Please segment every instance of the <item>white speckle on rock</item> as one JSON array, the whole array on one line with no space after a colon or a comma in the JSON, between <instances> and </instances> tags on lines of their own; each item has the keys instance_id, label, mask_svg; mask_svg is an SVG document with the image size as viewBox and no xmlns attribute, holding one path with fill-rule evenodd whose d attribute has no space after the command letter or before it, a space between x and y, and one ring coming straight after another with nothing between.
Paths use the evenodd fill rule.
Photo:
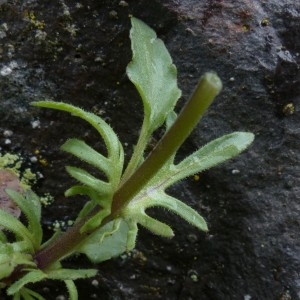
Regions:
<instances>
[{"instance_id":1,"label":"white speckle on rock","mask_svg":"<svg viewBox=\"0 0 300 300\"><path fill-rule=\"evenodd\" d=\"M18 67L18 63L16 61L12 61L7 65L5 65L1 68L0 73L3 76L7 76L11 74L13 70L14 69Z\"/></svg>"},{"instance_id":2,"label":"white speckle on rock","mask_svg":"<svg viewBox=\"0 0 300 300\"><path fill-rule=\"evenodd\" d=\"M38 172L37 171L37 175L36 173L38 179L40 179L44 178L44 175L42 173Z\"/></svg>"},{"instance_id":3,"label":"white speckle on rock","mask_svg":"<svg viewBox=\"0 0 300 300\"><path fill-rule=\"evenodd\" d=\"M94 280L93 279L91 283L94 287L98 287L99 285L99 281L95 279Z\"/></svg>"},{"instance_id":4,"label":"white speckle on rock","mask_svg":"<svg viewBox=\"0 0 300 300\"><path fill-rule=\"evenodd\" d=\"M166 268L166 270L170 272L171 270L172 272L172 266L168 265Z\"/></svg>"},{"instance_id":5,"label":"white speckle on rock","mask_svg":"<svg viewBox=\"0 0 300 300\"><path fill-rule=\"evenodd\" d=\"M31 158L30 156L30 160L32 163L36 163L38 160L38 158L36 156L32 156Z\"/></svg>"},{"instance_id":6,"label":"white speckle on rock","mask_svg":"<svg viewBox=\"0 0 300 300\"><path fill-rule=\"evenodd\" d=\"M69 8L65 3L64 0L61 0L60 3L63 9L63 15L66 17L70 17L71 15Z\"/></svg>"},{"instance_id":7,"label":"white speckle on rock","mask_svg":"<svg viewBox=\"0 0 300 300\"><path fill-rule=\"evenodd\" d=\"M7 66L3 66L0 71L0 74L3 76L7 76L12 73L12 69L11 68Z\"/></svg>"},{"instance_id":8,"label":"white speckle on rock","mask_svg":"<svg viewBox=\"0 0 300 300\"><path fill-rule=\"evenodd\" d=\"M5 139L4 144L7 145L11 144L11 140L9 139Z\"/></svg>"},{"instance_id":9,"label":"white speckle on rock","mask_svg":"<svg viewBox=\"0 0 300 300\"><path fill-rule=\"evenodd\" d=\"M244 300L250 300L252 297L251 296L247 294L248 295L244 295Z\"/></svg>"},{"instance_id":10,"label":"white speckle on rock","mask_svg":"<svg viewBox=\"0 0 300 300\"><path fill-rule=\"evenodd\" d=\"M126 7L128 6L128 3L125 1L120 1L119 4L119 6Z\"/></svg>"},{"instance_id":11,"label":"white speckle on rock","mask_svg":"<svg viewBox=\"0 0 300 300\"><path fill-rule=\"evenodd\" d=\"M240 172L240 170L236 169L234 169L231 171L233 175L239 174Z\"/></svg>"},{"instance_id":12,"label":"white speckle on rock","mask_svg":"<svg viewBox=\"0 0 300 300\"><path fill-rule=\"evenodd\" d=\"M4 130L3 134L5 138L6 137L11 137L13 135L13 131L11 130Z\"/></svg>"},{"instance_id":13,"label":"white speckle on rock","mask_svg":"<svg viewBox=\"0 0 300 300\"><path fill-rule=\"evenodd\" d=\"M40 41L42 41L46 40L47 34L45 31L40 30L36 30L35 38Z\"/></svg>"},{"instance_id":14,"label":"white speckle on rock","mask_svg":"<svg viewBox=\"0 0 300 300\"><path fill-rule=\"evenodd\" d=\"M14 69L20 66L18 64L17 62L13 60L13 62L12 60L9 64L9 67L12 69Z\"/></svg>"},{"instance_id":15,"label":"white speckle on rock","mask_svg":"<svg viewBox=\"0 0 300 300\"><path fill-rule=\"evenodd\" d=\"M31 125L33 129L40 128L40 121L38 120L33 120L35 121L31 121Z\"/></svg>"},{"instance_id":16,"label":"white speckle on rock","mask_svg":"<svg viewBox=\"0 0 300 300\"><path fill-rule=\"evenodd\" d=\"M12 58L15 52L15 47L11 44L6 44L7 50L7 54L9 58Z\"/></svg>"},{"instance_id":17,"label":"white speckle on rock","mask_svg":"<svg viewBox=\"0 0 300 300\"><path fill-rule=\"evenodd\" d=\"M7 23L3 23L2 25L1 23L0 30L0 38L2 38L6 37L6 33L8 30L8 28Z\"/></svg>"}]
</instances>

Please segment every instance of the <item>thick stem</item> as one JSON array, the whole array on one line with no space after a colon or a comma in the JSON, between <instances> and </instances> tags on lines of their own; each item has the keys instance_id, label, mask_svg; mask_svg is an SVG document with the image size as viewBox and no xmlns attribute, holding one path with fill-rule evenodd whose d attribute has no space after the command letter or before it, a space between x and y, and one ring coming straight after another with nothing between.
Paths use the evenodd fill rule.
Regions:
<instances>
[{"instance_id":1,"label":"thick stem","mask_svg":"<svg viewBox=\"0 0 300 300\"><path fill-rule=\"evenodd\" d=\"M222 84L218 76L214 73L206 73L201 79L192 96L179 115L170 129L168 130L148 157L128 180L124 182L113 198L112 209L111 215L104 219L101 225L102 226L117 217L123 208L145 185L159 170L168 159L174 154L191 132L212 102L214 98L218 95L222 88ZM76 224L64 234L48 246L36 253L34 259L40 269L46 269L53 263L61 259L70 253L92 233L86 234L81 234L80 229L89 218L96 214L99 208L96 208L85 218Z\"/></svg>"},{"instance_id":2,"label":"thick stem","mask_svg":"<svg viewBox=\"0 0 300 300\"><path fill-rule=\"evenodd\" d=\"M203 74L192 96L185 106L172 126L165 134L151 153L135 172L120 188L116 193L112 205L112 212L118 212L125 206L127 202L131 200L159 170L168 159L175 153L185 140L202 117L215 98L220 92L222 88L222 83L218 76L214 73L209 73Z\"/></svg>"},{"instance_id":3,"label":"thick stem","mask_svg":"<svg viewBox=\"0 0 300 300\"><path fill-rule=\"evenodd\" d=\"M81 234L80 229L84 224L86 220L82 220L76 224L72 227L65 233L64 233L55 240L52 243L36 253L34 257L34 261L36 262L38 268L42 270L46 269L53 263L60 260L64 257L73 252L76 247L89 235L87 234Z\"/></svg>"}]
</instances>

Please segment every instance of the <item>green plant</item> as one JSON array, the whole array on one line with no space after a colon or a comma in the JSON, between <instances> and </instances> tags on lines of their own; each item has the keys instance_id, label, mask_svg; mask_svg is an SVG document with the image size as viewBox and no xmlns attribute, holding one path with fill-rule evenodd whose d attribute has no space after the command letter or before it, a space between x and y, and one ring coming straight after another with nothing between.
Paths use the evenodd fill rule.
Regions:
<instances>
[{"instance_id":1,"label":"green plant","mask_svg":"<svg viewBox=\"0 0 300 300\"><path fill-rule=\"evenodd\" d=\"M107 150L106 156L98 152L81 140L77 139L70 139L62 145L62 149L86 163L101 174L101 179L97 178L88 171L78 167L68 166L67 171L79 183L66 191L65 196L84 195L90 199L81 210L73 226L65 232L56 232L50 240L43 242L43 234L41 224L41 206L39 198L31 191L26 191L23 195L12 190L5 190L11 199L20 209L26 218L26 225L5 211L0 210L0 225L8 231L0 231L0 273L1 287L15 299L45 299L27 287L27 283L34 283L45 279L64 280L71 300L79 298L73 280L95 276L97 269L79 270L64 269L60 261L77 253L83 253L95 264L134 249L139 224L155 234L169 238L175 235L170 226L148 215L146 209L156 206L165 208L176 214L200 230L207 231L207 225L204 219L193 209L184 203L166 193L168 187L193 174L203 171L234 157L249 146L254 138L253 133L235 132L216 139L193 153L177 164L174 160L175 154L222 88L221 81L215 73L206 73L201 79L191 98L177 117L174 111L174 107L181 93L177 86L176 69L162 41L156 38L155 32L138 19L132 18L132 28L130 34L132 44L133 58L127 69L127 75L136 87L142 99L144 108L144 119L139 139L131 159L124 171L124 153L123 148L117 136L110 126L100 117L69 104L49 101L34 102L34 106L49 108L67 112L86 121L97 130L104 142ZM167 131L152 152L145 158L145 150L154 131L164 125ZM14 240L8 239L6 232L13 233Z\"/></svg>"}]
</instances>

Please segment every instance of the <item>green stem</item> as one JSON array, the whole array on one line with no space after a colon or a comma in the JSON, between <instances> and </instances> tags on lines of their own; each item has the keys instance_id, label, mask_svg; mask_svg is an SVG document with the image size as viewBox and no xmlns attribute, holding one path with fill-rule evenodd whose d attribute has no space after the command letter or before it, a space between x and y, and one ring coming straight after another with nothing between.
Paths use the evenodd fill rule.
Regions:
<instances>
[{"instance_id":1,"label":"green stem","mask_svg":"<svg viewBox=\"0 0 300 300\"><path fill-rule=\"evenodd\" d=\"M150 135L148 131L148 125L144 122L140 133L138 141L134 149L133 154L130 160L122 177L122 183L126 181L134 172L137 167L141 161L143 157L144 152L150 137Z\"/></svg>"},{"instance_id":2,"label":"green stem","mask_svg":"<svg viewBox=\"0 0 300 300\"><path fill-rule=\"evenodd\" d=\"M120 188L116 193L112 205L112 212L119 212L146 184L160 169L169 158L175 153L185 140L202 117L215 98L220 92L222 88L222 83L218 76L214 73L209 72L202 76L192 96L183 109L169 130L165 134L147 158L134 173Z\"/></svg>"},{"instance_id":3,"label":"green stem","mask_svg":"<svg viewBox=\"0 0 300 300\"><path fill-rule=\"evenodd\" d=\"M101 227L116 218L120 214L122 209L145 185L159 170L168 159L174 154L191 132L212 102L214 98L218 95L222 88L222 84L218 76L214 73L206 73L201 79L191 98L182 110L175 122L162 138L154 149L147 158L132 175L120 188L116 193L113 199L111 214L103 220ZM75 248L83 242L92 232L88 234L81 234L80 229L88 219L95 215L100 209L96 207L87 217L77 223L64 234L52 243L41 250L35 255L34 259L37 263L38 268L42 269L46 269L53 263L60 260L67 255L73 252Z\"/></svg>"}]
</instances>

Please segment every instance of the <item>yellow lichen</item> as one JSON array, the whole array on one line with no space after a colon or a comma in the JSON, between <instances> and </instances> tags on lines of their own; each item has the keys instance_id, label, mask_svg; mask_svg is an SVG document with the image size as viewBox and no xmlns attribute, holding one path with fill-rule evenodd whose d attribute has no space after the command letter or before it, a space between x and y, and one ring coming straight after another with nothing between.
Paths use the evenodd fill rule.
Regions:
<instances>
[{"instance_id":1,"label":"yellow lichen","mask_svg":"<svg viewBox=\"0 0 300 300\"><path fill-rule=\"evenodd\" d=\"M35 148L34 153L37 157L38 161L42 166L46 167L50 164L49 163L46 158L45 158L41 155L39 150L37 148L36 150Z\"/></svg>"},{"instance_id":2,"label":"yellow lichen","mask_svg":"<svg viewBox=\"0 0 300 300\"><path fill-rule=\"evenodd\" d=\"M270 23L269 19L265 18L261 21L261 25L265 27L265 26L269 26L270 24Z\"/></svg>"},{"instance_id":3,"label":"yellow lichen","mask_svg":"<svg viewBox=\"0 0 300 300\"><path fill-rule=\"evenodd\" d=\"M25 170L21 170L24 159L20 156L16 154L7 153L3 155L1 153L0 156L0 168L12 171L15 175L17 175L20 179L21 184L24 189L29 189L31 185L35 183L37 180L37 175L32 172L30 168L26 168Z\"/></svg>"},{"instance_id":4,"label":"yellow lichen","mask_svg":"<svg viewBox=\"0 0 300 300\"><path fill-rule=\"evenodd\" d=\"M44 206L48 206L52 204L54 200L53 196L48 193L47 193L45 194L43 195L45 196L40 197L40 201Z\"/></svg>"},{"instance_id":5,"label":"yellow lichen","mask_svg":"<svg viewBox=\"0 0 300 300\"><path fill-rule=\"evenodd\" d=\"M40 30L44 29L45 25L46 24L42 21L37 20L35 15L34 12L30 11L26 11L24 15L24 19L30 22L35 28Z\"/></svg>"},{"instance_id":6,"label":"yellow lichen","mask_svg":"<svg viewBox=\"0 0 300 300\"><path fill-rule=\"evenodd\" d=\"M26 168L22 174L21 181L21 182L27 186L29 186L35 183L36 183L37 179L37 175L32 172L30 168Z\"/></svg>"},{"instance_id":7,"label":"yellow lichen","mask_svg":"<svg viewBox=\"0 0 300 300\"><path fill-rule=\"evenodd\" d=\"M39 160L38 160L41 165L45 167L49 165L48 161L44 158L39 158Z\"/></svg>"},{"instance_id":8,"label":"yellow lichen","mask_svg":"<svg viewBox=\"0 0 300 300\"><path fill-rule=\"evenodd\" d=\"M195 174L194 177L194 181L199 181L200 180L200 176L197 174Z\"/></svg>"},{"instance_id":9,"label":"yellow lichen","mask_svg":"<svg viewBox=\"0 0 300 300\"><path fill-rule=\"evenodd\" d=\"M289 115L293 115L295 112L295 107L293 103L289 103L285 105L282 110L283 114L287 116Z\"/></svg>"}]
</instances>

